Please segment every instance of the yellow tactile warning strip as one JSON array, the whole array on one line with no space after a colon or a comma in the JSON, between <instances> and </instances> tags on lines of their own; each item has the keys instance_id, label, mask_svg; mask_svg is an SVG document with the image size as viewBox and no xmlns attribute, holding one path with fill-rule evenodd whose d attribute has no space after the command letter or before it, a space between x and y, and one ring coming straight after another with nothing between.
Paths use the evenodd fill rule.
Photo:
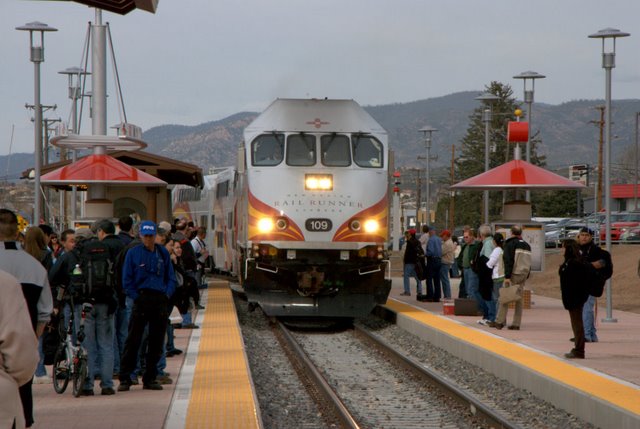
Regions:
<instances>
[{"instance_id":1,"label":"yellow tactile warning strip","mask_svg":"<svg viewBox=\"0 0 640 429\"><path fill-rule=\"evenodd\" d=\"M201 337L185 427L189 429L202 428L256 428L260 427L250 374L231 293L227 282L216 281L209 283L207 304L205 317L200 329Z\"/></svg>"},{"instance_id":2,"label":"yellow tactile warning strip","mask_svg":"<svg viewBox=\"0 0 640 429\"><path fill-rule=\"evenodd\" d=\"M532 369L537 372L580 390L600 399L606 401L636 414L640 414L640 390L617 382L609 378L575 366L519 345L491 335L478 335L478 331L444 317L441 317L431 313L419 310L409 305L389 299L385 305L397 313L401 313L447 334L473 344Z\"/></svg>"}]
</instances>

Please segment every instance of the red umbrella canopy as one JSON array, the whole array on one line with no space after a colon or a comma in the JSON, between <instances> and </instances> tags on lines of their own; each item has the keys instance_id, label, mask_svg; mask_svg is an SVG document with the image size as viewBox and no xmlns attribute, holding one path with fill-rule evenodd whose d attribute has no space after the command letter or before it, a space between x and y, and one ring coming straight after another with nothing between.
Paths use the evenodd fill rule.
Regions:
<instances>
[{"instance_id":1,"label":"red umbrella canopy","mask_svg":"<svg viewBox=\"0 0 640 429\"><path fill-rule=\"evenodd\" d=\"M49 185L78 185L89 184L134 185L161 186L166 185L166 182L140 170L126 164L108 155L90 155L83 158L76 162L48 173L41 177L41 183Z\"/></svg>"},{"instance_id":2,"label":"red umbrella canopy","mask_svg":"<svg viewBox=\"0 0 640 429\"><path fill-rule=\"evenodd\" d=\"M492 190L513 189L582 189L586 187L583 185L522 160L516 159L488 171L472 177L456 184L450 187L454 189Z\"/></svg>"}]
</instances>

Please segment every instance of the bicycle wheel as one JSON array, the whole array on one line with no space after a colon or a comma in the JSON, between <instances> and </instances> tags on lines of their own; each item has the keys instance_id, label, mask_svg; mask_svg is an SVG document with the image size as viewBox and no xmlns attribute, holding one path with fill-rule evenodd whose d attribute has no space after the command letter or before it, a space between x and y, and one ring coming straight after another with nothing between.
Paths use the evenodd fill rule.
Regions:
<instances>
[{"instance_id":1,"label":"bicycle wheel","mask_svg":"<svg viewBox=\"0 0 640 429\"><path fill-rule=\"evenodd\" d=\"M87 361L86 357L80 357L76 366L76 370L72 376L73 380L73 393L74 397L79 397L82 391L87 374Z\"/></svg>"},{"instance_id":2,"label":"bicycle wheel","mask_svg":"<svg viewBox=\"0 0 640 429\"><path fill-rule=\"evenodd\" d=\"M55 354L54 358L53 369L53 386L56 393L61 394L65 391L68 385L70 376L69 371L70 363L66 357L65 347L59 347Z\"/></svg>"}]
</instances>

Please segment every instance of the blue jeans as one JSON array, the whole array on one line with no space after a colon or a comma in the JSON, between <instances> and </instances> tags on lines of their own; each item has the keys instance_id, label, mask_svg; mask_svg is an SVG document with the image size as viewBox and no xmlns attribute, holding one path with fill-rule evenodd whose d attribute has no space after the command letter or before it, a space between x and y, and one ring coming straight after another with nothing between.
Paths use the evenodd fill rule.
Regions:
<instances>
[{"instance_id":1,"label":"blue jeans","mask_svg":"<svg viewBox=\"0 0 640 429\"><path fill-rule=\"evenodd\" d=\"M409 282L410 277L416 278L417 286L417 294L422 296L422 287L421 280L417 276L415 269L415 264L408 264L404 264L403 280L404 292L410 294L410 280Z\"/></svg>"},{"instance_id":2,"label":"blue jeans","mask_svg":"<svg viewBox=\"0 0 640 429\"><path fill-rule=\"evenodd\" d=\"M125 306L121 307L119 306L114 315L114 323L115 327L114 340L114 373L119 373L120 367L120 362L124 350L124 346L128 333L129 321L133 304L133 300L128 297L125 300Z\"/></svg>"},{"instance_id":3,"label":"blue jeans","mask_svg":"<svg viewBox=\"0 0 640 429\"><path fill-rule=\"evenodd\" d=\"M451 274L453 278L461 277L460 276L460 274L459 269L457 263L454 258L454 263L450 266L451 270Z\"/></svg>"},{"instance_id":4,"label":"blue jeans","mask_svg":"<svg viewBox=\"0 0 640 429\"><path fill-rule=\"evenodd\" d=\"M470 268L464 268L464 275L465 285L467 297L476 300L478 307L483 313L484 316L487 316L488 310L484 300L481 295L479 289L479 279L476 273Z\"/></svg>"},{"instance_id":5,"label":"blue jeans","mask_svg":"<svg viewBox=\"0 0 640 429\"><path fill-rule=\"evenodd\" d=\"M504 280L500 278L500 280L493 280L493 286L491 300L486 302L489 306L488 311L489 316L488 320L495 322L497 314L497 308L499 295L499 291L503 284Z\"/></svg>"},{"instance_id":6,"label":"blue jeans","mask_svg":"<svg viewBox=\"0 0 640 429\"><path fill-rule=\"evenodd\" d=\"M43 336L40 336L38 340L38 350L40 358L36 368L35 375L37 377L45 376L47 375L46 370L44 363L43 341Z\"/></svg>"},{"instance_id":7,"label":"blue jeans","mask_svg":"<svg viewBox=\"0 0 640 429\"><path fill-rule=\"evenodd\" d=\"M441 272L441 260L439 257L435 257L427 256L427 270L428 274L426 284L427 282L427 297L431 298L436 302L440 300L441 296L441 286L440 282Z\"/></svg>"},{"instance_id":8,"label":"blue jeans","mask_svg":"<svg viewBox=\"0 0 640 429\"><path fill-rule=\"evenodd\" d=\"M585 335L585 341L597 342L598 338L596 333L594 309L596 301L596 298L590 295L583 307L582 315Z\"/></svg>"},{"instance_id":9,"label":"blue jeans","mask_svg":"<svg viewBox=\"0 0 640 429\"><path fill-rule=\"evenodd\" d=\"M85 389L93 390L94 379L96 374L101 374L101 380L100 384L101 388L113 388L114 348L113 350L114 338L114 314L108 314L108 304L94 304L93 311L86 315L84 331L86 335L83 345L88 352L89 370L88 378L85 382Z\"/></svg>"},{"instance_id":10,"label":"blue jeans","mask_svg":"<svg viewBox=\"0 0 640 429\"><path fill-rule=\"evenodd\" d=\"M440 281L442 286L443 296L447 299L451 298L451 292L449 276L449 271L451 267L451 264L442 263L440 271Z\"/></svg>"}]
</instances>

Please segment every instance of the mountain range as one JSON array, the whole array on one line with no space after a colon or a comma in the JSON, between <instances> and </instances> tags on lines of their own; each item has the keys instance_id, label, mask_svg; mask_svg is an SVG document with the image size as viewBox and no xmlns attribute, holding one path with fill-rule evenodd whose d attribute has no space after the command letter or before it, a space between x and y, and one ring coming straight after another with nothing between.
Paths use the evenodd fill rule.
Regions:
<instances>
[{"instance_id":1,"label":"mountain range","mask_svg":"<svg viewBox=\"0 0 640 429\"><path fill-rule=\"evenodd\" d=\"M388 131L390 147L395 152L395 164L399 167L424 166L424 161L416 158L427 154L419 129L429 124L439 130L433 135L431 154L439 157L431 163L434 168L449 166L452 143L459 150L461 140L466 133L470 116L479 105L475 98L481 91L465 91L444 96L411 102L363 107ZM538 132L542 142L538 151L546 156L548 169L558 169L573 164L596 164L599 133L600 112L596 107L604 104L604 100L575 100L556 105L534 103L532 121L534 132ZM178 125L163 125L154 127L143 133L143 138L148 144L147 151L174 159L192 163L202 167L205 174L213 167L235 165L237 152L244 128L257 116L257 112L240 112L223 119L192 126ZM624 155L635 143L636 112L640 112L640 100L613 100L612 119L612 163L622 162ZM33 154L14 154L0 157L0 177L7 175L10 180L15 179L19 173L33 164Z\"/></svg>"}]
</instances>

